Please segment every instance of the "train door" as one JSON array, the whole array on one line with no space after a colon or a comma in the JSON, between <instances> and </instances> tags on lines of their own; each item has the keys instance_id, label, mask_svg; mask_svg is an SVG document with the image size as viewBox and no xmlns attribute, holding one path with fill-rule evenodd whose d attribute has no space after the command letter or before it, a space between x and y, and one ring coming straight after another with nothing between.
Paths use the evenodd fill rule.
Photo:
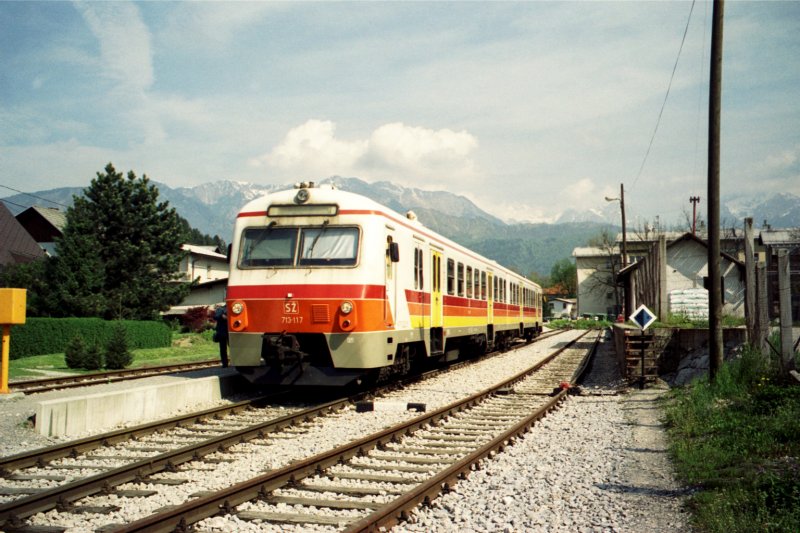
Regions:
<instances>
[{"instance_id":1,"label":"train door","mask_svg":"<svg viewBox=\"0 0 800 533\"><path fill-rule=\"evenodd\" d=\"M387 243L385 255L385 281L384 306L384 322L385 326L390 328L394 326L393 314L392 310L397 308L397 279L398 275L397 270L397 264L399 260L399 252L398 243L395 242L390 231L386 238Z\"/></svg>"},{"instance_id":2,"label":"train door","mask_svg":"<svg viewBox=\"0 0 800 533\"><path fill-rule=\"evenodd\" d=\"M439 353L443 352L444 346L443 309L444 308L441 281L441 275L442 253L431 249L431 353Z\"/></svg>"},{"instance_id":3,"label":"train door","mask_svg":"<svg viewBox=\"0 0 800 533\"><path fill-rule=\"evenodd\" d=\"M492 344L494 340L493 306L495 293L494 286L495 288L495 280L492 272L487 272L487 343Z\"/></svg>"}]
</instances>

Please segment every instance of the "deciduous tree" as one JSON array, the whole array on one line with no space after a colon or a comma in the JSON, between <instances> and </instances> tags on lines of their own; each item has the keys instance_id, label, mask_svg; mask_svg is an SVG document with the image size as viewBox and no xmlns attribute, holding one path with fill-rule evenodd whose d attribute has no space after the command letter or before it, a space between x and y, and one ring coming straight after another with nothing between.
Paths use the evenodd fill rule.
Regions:
<instances>
[{"instance_id":1,"label":"deciduous tree","mask_svg":"<svg viewBox=\"0 0 800 533\"><path fill-rule=\"evenodd\" d=\"M577 273L576 266L571 259L563 258L555 263L551 269L550 280L551 286L560 285L567 294L574 296L577 292Z\"/></svg>"}]
</instances>

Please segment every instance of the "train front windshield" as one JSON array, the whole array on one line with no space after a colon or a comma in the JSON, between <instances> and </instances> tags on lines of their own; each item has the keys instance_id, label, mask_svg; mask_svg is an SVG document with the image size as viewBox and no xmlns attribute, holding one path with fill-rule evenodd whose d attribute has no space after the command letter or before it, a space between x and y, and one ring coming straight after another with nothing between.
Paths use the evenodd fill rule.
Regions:
<instances>
[{"instance_id":1,"label":"train front windshield","mask_svg":"<svg viewBox=\"0 0 800 533\"><path fill-rule=\"evenodd\" d=\"M239 267L244 268L310 266L354 266L357 261L359 242L359 231L357 227L269 227L249 228L244 231L240 248Z\"/></svg>"}]
</instances>

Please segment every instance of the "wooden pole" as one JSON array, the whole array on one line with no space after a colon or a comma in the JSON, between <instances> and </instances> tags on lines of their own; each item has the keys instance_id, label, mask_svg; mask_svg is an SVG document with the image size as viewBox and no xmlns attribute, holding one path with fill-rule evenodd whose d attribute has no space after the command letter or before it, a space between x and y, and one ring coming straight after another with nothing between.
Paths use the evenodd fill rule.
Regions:
<instances>
[{"instance_id":1,"label":"wooden pole","mask_svg":"<svg viewBox=\"0 0 800 533\"><path fill-rule=\"evenodd\" d=\"M668 293L667 289L668 285L667 280L667 256L666 235L660 234L658 238L658 293L657 297L658 307L657 315L665 322L668 318Z\"/></svg>"},{"instance_id":2,"label":"wooden pole","mask_svg":"<svg viewBox=\"0 0 800 533\"><path fill-rule=\"evenodd\" d=\"M756 347L756 313L755 309L756 297L754 244L753 229L753 220L751 216L744 219L745 259L746 286L745 291L745 315L748 341L752 347Z\"/></svg>"},{"instance_id":3,"label":"wooden pole","mask_svg":"<svg viewBox=\"0 0 800 533\"><path fill-rule=\"evenodd\" d=\"M724 0L713 0L711 51L708 150L708 213L709 221L708 244L709 312L709 380L714 381L723 361L723 346L721 321L720 230L720 128L723 28Z\"/></svg>"},{"instance_id":4,"label":"wooden pole","mask_svg":"<svg viewBox=\"0 0 800 533\"><path fill-rule=\"evenodd\" d=\"M622 261L621 259L622 268L625 268L627 264L626 235L626 220L624 198L624 188L622 182L620 185L620 204L621 208L622 230Z\"/></svg>"},{"instance_id":5,"label":"wooden pole","mask_svg":"<svg viewBox=\"0 0 800 533\"><path fill-rule=\"evenodd\" d=\"M756 313L756 329L754 345L766 356L768 356L768 350L767 339L769 335L769 310L768 285L766 265L764 262L759 262L756 266L756 292L757 296Z\"/></svg>"},{"instance_id":6,"label":"wooden pole","mask_svg":"<svg viewBox=\"0 0 800 533\"><path fill-rule=\"evenodd\" d=\"M789 371L794 369L794 351L792 337L792 329L790 277L790 257L787 249L778 249L778 274L780 317L780 326L782 365L784 374L788 376Z\"/></svg>"}]
</instances>

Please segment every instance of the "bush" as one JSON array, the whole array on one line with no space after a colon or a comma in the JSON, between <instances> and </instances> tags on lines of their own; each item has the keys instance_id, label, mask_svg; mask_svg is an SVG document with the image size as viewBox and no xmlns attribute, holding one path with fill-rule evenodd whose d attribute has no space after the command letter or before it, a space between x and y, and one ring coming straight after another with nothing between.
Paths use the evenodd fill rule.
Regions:
<instances>
[{"instance_id":1,"label":"bush","mask_svg":"<svg viewBox=\"0 0 800 533\"><path fill-rule=\"evenodd\" d=\"M209 309L205 306L191 307L182 315L180 317L180 321L183 327L183 332L194 332L198 333L210 328L211 327L211 323L209 319Z\"/></svg>"},{"instance_id":2,"label":"bush","mask_svg":"<svg viewBox=\"0 0 800 533\"><path fill-rule=\"evenodd\" d=\"M117 322L114 326L111 337L106 345L105 358L105 368L117 370L125 368L133 362L133 354L129 351L125 327L122 323Z\"/></svg>"},{"instance_id":3,"label":"bush","mask_svg":"<svg viewBox=\"0 0 800 533\"><path fill-rule=\"evenodd\" d=\"M65 352L66 346L73 337L81 336L87 344L96 343L102 346L106 344L112 335L114 323L97 318L34 318L27 319L25 324L12 326L10 353L11 360L30 356ZM133 321L125 320L119 322L125 326L129 349L169 347L171 343L171 331L165 323L160 321Z\"/></svg>"},{"instance_id":4,"label":"bush","mask_svg":"<svg viewBox=\"0 0 800 533\"><path fill-rule=\"evenodd\" d=\"M86 359L87 347L82 337L75 335L69 342L65 349L65 362L68 368L77 369L83 368Z\"/></svg>"}]
</instances>

